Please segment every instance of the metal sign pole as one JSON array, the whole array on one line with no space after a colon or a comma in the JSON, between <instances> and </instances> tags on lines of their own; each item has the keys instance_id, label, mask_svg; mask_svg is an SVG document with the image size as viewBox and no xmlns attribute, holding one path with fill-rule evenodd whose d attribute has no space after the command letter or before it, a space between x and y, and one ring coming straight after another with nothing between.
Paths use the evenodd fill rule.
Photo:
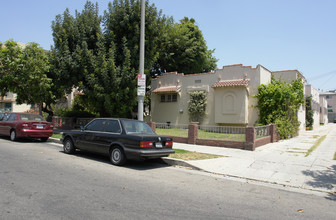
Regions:
<instances>
[{"instance_id":1,"label":"metal sign pole","mask_svg":"<svg viewBox=\"0 0 336 220\"><path fill-rule=\"evenodd\" d=\"M138 84L138 91L137 89L138 97L138 120L143 121L143 117L144 99L146 88L146 76L144 73L144 46L145 26L145 0L141 0L141 22L140 41L140 60L139 65Z\"/></svg>"}]
</instances>

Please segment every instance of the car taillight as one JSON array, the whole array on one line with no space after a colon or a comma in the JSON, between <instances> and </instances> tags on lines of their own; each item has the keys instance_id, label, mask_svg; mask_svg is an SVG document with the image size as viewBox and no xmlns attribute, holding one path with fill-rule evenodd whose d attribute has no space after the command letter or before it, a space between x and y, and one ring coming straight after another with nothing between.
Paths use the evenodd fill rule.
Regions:
<instances>
[{"instance_id":1,"label":"car taillight","mask_svg":"<svg viewBox=\"0 0 336 220\"><path fill-rule=\"evenodd\" d=\"M149 148L153 147L153 142L149 141L141 141L140 144L140 148Z\"/></svg>"},{"instance_id":2,"label":"car taillight","mask_svg":"<svg viewBox=\"0 0 336 220\"><path fill-rule=\"evenodd\" d=\"M165 147L173 147L173 141L166 141L165 143Z\"/></svg>"}]
</instances>

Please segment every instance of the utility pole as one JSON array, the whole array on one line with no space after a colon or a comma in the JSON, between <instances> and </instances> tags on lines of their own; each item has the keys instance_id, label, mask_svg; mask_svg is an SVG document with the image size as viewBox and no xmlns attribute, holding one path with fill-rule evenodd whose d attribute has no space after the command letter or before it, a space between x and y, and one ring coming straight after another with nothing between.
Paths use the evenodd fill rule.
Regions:
<instances>
[{"instance_id":1,"label":"utility pole","mask_svg":"<svg viewBox=\"0 0 336 220\"><path fill-rule=\"evenodd\" d=\"M145 32L145 0L141 0L141 19L140 38L140 55L139 70L137 87L138 103L138 119L139 121L143 121L144 103L144 98L146 90L146 76L144 73L144 50L145 44L144 46Z\"/></svg>"}]
</instances>

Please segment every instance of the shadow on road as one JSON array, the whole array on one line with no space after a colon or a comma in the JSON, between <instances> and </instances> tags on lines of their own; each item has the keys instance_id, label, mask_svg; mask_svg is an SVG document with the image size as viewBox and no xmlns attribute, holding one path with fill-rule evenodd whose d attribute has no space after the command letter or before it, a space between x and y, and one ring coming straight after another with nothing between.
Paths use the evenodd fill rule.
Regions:
<instances>
[{"instance_id":1,"label":"shadow on road","mask_svg":"<svg viewBox=\"0 0 336 220\"><path fill-rule=\"evenodd\" d=\"M332 195L336 193L336 165L332 165L331 167L326 168L326 170L322 170L310 171L312 170L302 171L304 175L312 177L313 179L306 182L306 184L315 188L321 188L329 190L332 194L329 195L328 198L329 199L336 201L336 195Z\"/></svg>"},{"instance_id":2,"label":"shadow on road","mask_svg":"<svg viewBox=\"0 0 336 220\"><path fill-rule=\"evenodd\" d=\"M149 160L139 161L133 161L129 160L123 167L141 171L145 170L156 169L160 168L169 167L169 165L165 163L162 159L147 159ZM113 166L110 161L108 156L82 151L77 150L75 154L72 154L72 156L76 156L78 157L96 161L108 164L112 166ZM61 151L59 152L63 153L65 152Z\"/></svg>"},{"instance_id":3,"label":"shadow on road","mask_svg":"<svg viewBox=\"0 0 336 220\"><path fill-rule=\"evenodd\" d=\"M15 141L15 142L22 143L33 143L37 142L42 143L47 143L42 141L41 142L40 138L26 138L28 137L22 138L23 137L19 138L16 140ZM1 134L0 139L1 139L10 141L10 137L8 136L2 136Z\"/></svg>"}]
</instances>

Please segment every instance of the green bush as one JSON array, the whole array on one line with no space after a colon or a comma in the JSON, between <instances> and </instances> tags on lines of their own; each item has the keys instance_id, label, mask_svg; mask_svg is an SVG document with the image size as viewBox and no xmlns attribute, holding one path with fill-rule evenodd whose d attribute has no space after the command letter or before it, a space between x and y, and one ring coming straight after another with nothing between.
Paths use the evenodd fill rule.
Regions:
<instances>
[{"instance_id":1,"label":"green bush","mask_svg":"<svg viewBox=\"0 0 336 220\"><path fill-rule=\"evenodd\" d=\"M60 108L60 109L55 110L55 116L66 117L84 118L88 118L97 117L98 115L94 113L84 110L75 110L71 108L71 109L64 108Z\"/></svg>"},{"instance_id":2,"label":"green bush","mask_svg":"<svg viewBox=\"0 0 336 220\"><path fill-rule=\"evenodd\" d=\"M258 93L255 97L259 100L257 106L259 110L259 120L257 123L265 125L270 124L275 124L281 139L286 139L295 135L299 128L300 123L297 116L300 106L304 101L303 84L300 79L295 81L291 83L286 83L280 80L271 79L271 83L265 85L263 84L259 86Z\"/></svg>"},{"instance_id":3,"label":"green bush","mask_svg":"<svg viewBox=\"0 0 336 220\"><path fill-rule=\"evenodd\" d=\"M190 121L199 122L200 122L205 115L206 108L207 102L207 97L205 91L194 91L189 93L190 95L190 99L188 102L188 110L190 118Z\"/></svg>"},{"instance_id":4,"label":"green bush","mask_svg":"<svg viewBox=\"0 0 336 220\"><path fill-rule=\"evenodd\" d=\"M313 115L314 117L314 110L312 108L312 96L308 96L307 98L306 96L306 127L310 129L310 127L312 131L313 128L314 120Z\"/></svg>"}]
</instances>

